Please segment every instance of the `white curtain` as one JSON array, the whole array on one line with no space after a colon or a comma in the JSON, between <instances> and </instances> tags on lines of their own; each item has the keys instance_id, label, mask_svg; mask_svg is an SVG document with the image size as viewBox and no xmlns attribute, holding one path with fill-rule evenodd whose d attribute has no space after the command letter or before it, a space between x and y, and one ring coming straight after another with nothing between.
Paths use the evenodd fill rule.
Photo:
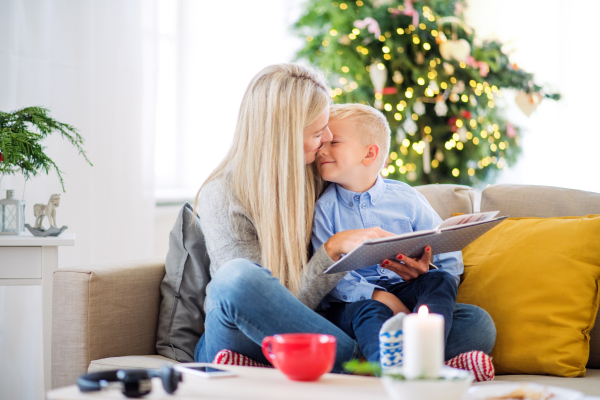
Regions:
<instances>
[{"instance_id":1,"label":"white curtain","mask_svg":"<svg viewBox=\"0 0 600 400\"><path fill-rule=\"evenodd\" d=\"M57 136L46 140L47 153L64 172L66 189L57 212L57 222L77 234L76 246L59 250L59 267L85 265L152 256L154 213L154 116L157 66L156 49L156 3L152 0L1 0L0 5L0 110L7 111L34 105L48 107L55 119L76 126L86 141L84 146L94 166L90 167L65 140ZM0 287L0 399L42 399L41 330L41 286L28 287ZM50 194L62 192L58 178L53 174L29 180L24 195L27 205L27 222L33 222L33 203L47 203ZM17 196L23 196L23 177L15 176L2 179L0 196L4 197L4 189L14 188Z\"/></svg>"}]
</instances>

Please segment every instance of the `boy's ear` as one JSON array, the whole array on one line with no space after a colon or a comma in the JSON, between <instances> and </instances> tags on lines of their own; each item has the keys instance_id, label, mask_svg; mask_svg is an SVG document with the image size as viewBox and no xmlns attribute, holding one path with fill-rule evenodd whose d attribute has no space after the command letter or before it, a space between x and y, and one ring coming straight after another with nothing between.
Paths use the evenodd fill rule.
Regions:
<instances>
[{"instance_id":1,"label":"boy's ear","mask_svg":"<svg viewBox=\"0 0 600 400\"><path fill-rule=\"evenodd\" d=\"M380 150L378 145L373 143L368 146L367 147L367 153L363 159L362 163L364 166L368 166L372 164L377 160L379 153Z\"/></svg>"}]
</instances>

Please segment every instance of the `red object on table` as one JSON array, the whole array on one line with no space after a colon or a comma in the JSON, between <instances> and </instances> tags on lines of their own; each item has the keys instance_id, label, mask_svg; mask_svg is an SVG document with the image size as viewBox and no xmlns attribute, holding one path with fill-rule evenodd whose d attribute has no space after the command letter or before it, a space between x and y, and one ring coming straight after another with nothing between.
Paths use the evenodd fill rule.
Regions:
<instances>
[{"instance_id":1,"label":"red object on table","mask_svg":"<svg viewBox=\"0 0 600 400\"><path fill-rule=\"evenodd\" d=\"M331 371L335 362L336 346L336 338L330 335L323 334L301 333L295 333L291 334L284 334L265 337L262 342L262 350L265 356L275 367L283 372L289 379L299 381L314 381L319 379L322 375Z\"/></svg>"}]
</instances>

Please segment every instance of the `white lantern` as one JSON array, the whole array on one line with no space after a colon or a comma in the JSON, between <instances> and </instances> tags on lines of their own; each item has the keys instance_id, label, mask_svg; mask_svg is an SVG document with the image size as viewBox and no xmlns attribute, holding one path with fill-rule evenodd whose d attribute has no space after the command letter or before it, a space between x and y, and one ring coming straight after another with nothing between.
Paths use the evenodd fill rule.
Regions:
<instances>
[{"instance_id":1,"label":"white lantern","mask_svg":"<svg viewBox=\"0 0 600 400\"><path fill-rule=\"evenodd\" d=\"M0 200L0 234L5 235L17 235L24 231L25 215L25 201L14 199L14 190L7 190L7 197Z\"/></svg>"}]
</instances>

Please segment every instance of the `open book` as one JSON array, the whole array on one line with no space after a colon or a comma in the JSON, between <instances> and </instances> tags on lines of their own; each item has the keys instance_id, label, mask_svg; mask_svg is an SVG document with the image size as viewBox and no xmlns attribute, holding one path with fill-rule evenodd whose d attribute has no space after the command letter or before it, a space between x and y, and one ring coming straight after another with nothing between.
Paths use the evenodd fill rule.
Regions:
<instances>
[{"instance_id":1,"label":"open book","mask_svg":"<svg viewBox=\"0 0 600 400\"><path fill-rule=\"evenodd\" d=\"M433 230L417 231L385 238L369 239L341 258L323 273L329 274L359 269L381 263L385 259L394 259L400 253L412 258L419 258L423 253L425 247L431 246L433 255L462 250L466 246L508 217L502 217L494 218L499 211L488 212L462 215L448 218Z\"/></svg>"}]
</instances>

